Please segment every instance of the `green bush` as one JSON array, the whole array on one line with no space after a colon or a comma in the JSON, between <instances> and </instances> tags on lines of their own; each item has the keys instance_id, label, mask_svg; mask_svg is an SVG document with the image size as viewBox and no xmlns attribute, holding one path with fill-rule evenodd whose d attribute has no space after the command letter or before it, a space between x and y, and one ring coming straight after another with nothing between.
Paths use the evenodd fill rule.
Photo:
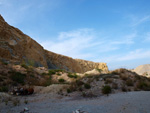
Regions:
<instances>
[{"instance_id":1,"label":"green bush","mask_svg":"<svg viewBox=\"0 0 150 113\"><path fill-rule=\"evenodd\" d=\"M76 84L77 86L81 86L85 83L80 80L76 80Z\"/></svg>"},{"instance_id":2,"label":"green bush","mask_svg":"<svg viewBox=\"0 0 150 113\"><path fill-rule=\"evenodd\" d=\"M28 104L28 100L24 100L24 103L27 104Z\"/></svg>"},{"instance_id":3,"label":"green bush","mask_svg":"<svg viewBox=\"0 0 150 113\"><path fill-rule=\"evenodd\" d=\"M56 74L59 76L61 76L61 74L59 73Z\"/></svg>"},{"instance_id":4,"label":"green bush","mask_svg":"<svg viewBox=\"0 0 150 113\"><path fill-rule=\"evenodd\" d=\"M67 89L67 93L71 93L71 89Z\"/></svg>"},{"instance_id":5,"label":"green bush","mask_svg":"<svg viewBox=\"0 0 150 113\"><path fill-rule=\"evenodd\" d=\"M107 94L111 93L111 87L108 85L104 86L103 85L102 92L103 94Z\"/></svg>"},{"instance_id":6,"label":"green bush","mask_svg":"<svg viewBox=\"0 0 150 113\"><path fill-rule=\"evenodd\" d=\"M96 70L101 73L102 71L102 69L97 68Z\"/></svg>"},{"instance_id":7,"label":"green bush","mask_svg":"<svg viewBox=\"0 0 150 113\"><path fill-rule=\"evenodd\" d=\"M22 64L20 65L26 69L28 69L28 66L26 64Z\"/></svg>"},{"instance_id":8,"label":"green bush","mask_svg":"<svg viewBox=\"0 0 150 113\"><path fill-rule=\"evenodd\" d=\"M0 82L4 81L3 80L3 77L1 75L0 77Z\"/></svg>"},{"instance_id":9,"label":"green bush","mask_svg":"<svg viewBox=\"0 0 150 113\"><path fill-rule=\"evenodd\" d=\"M139 89L147 91L150 91L150 84L146 83L148 82L143 81L139 81L138 83L137 81L136 87Z\"/></svg>"},{"instance_id":10,"label":"green bush","mask_svg":"<svg viewBox=\"0 0 150 113\"><path fill-rule=\"evenodd\" d=\"M24 84L24 80L26 76L26 75L19 72L12 72L11 79L16 82L19 83Z\"/></svg>"},{"instance_id":11,"label":"green bush","mask_svg":"<svg viewBox=\"0 0 150 113\"><path fill-rule=\"evenodd\" d=\"M77 78L78 77L75 72L74 74L68 73L67 77L68 76L70 78Z\"/></svg>"},{"instance_id":12,"label":"green bush","mask_svg":"<svg viewBox=\"0 0 150 113\"><path fill-rule=\"evenodd\" d=\"M8 87L6 86L1 86L0 88L0 92L8 92Z\"/></svg>"},{"instance_id":13,"label":"green bush","mask_svg":"<svg viewBox=\"0 0 150 113\"><path fill-rule=\"evenodd\" d=\"M61 83L64 83L65 81L65 80L61 78L62 79L57 80Z\"/></svg>"},{"instance_id":14,"label":"green bush","mask_svg":"<svg viewBox=\"0 0 150 113\"><path fill-rule=\"evenodd\" d=\"M44 75L42 76L47 75L47 73L43 73L40 75Z\"/></svg>"},{"instance_id":15,"label":"green bush","mask_svg":"<svg viewBox=\"0 0 150 113\"><path fill-rule=\"evenodd\" d=\"M57 72L64 72L64 70L58 69L52 69L50 70L49 71L49 75L57 74L55 73Z\"/></svg>"},{"instance_id":16,"label":"green bush","mask_svg":"<svg viewBox=\"0 0 150 113\"><path fill-rule=\"evenodd\" d=\"M126 89L125 85L122 85L121 89L123 92L127 92L127 87Z\"/></svg>"},{"instance_id":17,"label":"green bush","mask_svg":"<svg viewBox=\"0 0 150 113\"><path fill-rule=\"evenodd\" d=\"M105 84L108 84L113 82L114 81L110 78L106 78L105 80Z\"/></svg>"},{"instance_id":18,"label":"green bush","mask_svg":"<svg viewBox=\"0 0 150 113\"><path fill-rule=\"evenodd\" d=\"M42 86L50 86L52 83L50 79L49 79L45 81Z\"/></svg>"},{"instance_id":19,"label":"green bush","mask_svg":"<svg viewBox=\"0 0 150 113\"><path fill-rule=\"evenodd\" d=\"M128 77L127 75L120 75L120 78L125 81L129 78Z\"/></svg>"},{"instance_id":20,"label":"green bush","mask_svg":"<svg viewBox=\"0 0 150 113\"><path fill-rule=\"evenodd\" d=\"M84 84L84 86L86 89L90 89L91 88L90 84L86 84L88 83Z\"/></svg>"},{"instance_id":21,"label":"green bush","mask_svg":"<svg viewBox=\"0 0 150 113\"><path fill-rule=\"evenodd\" d=\"M49 73L47 74L52 75L56 73L55 70L49 70Z\"/></svg>"},{"instance_id":22,"label":"green bush","mask_svg":"<svg viewBox=\"0 0 150 113\"><path fill-rule=\"evenodd\" d=\"M129 86L133 86L134 84L132 79L128 79L126 82L126 85Z\"/></svg>"}]
</instances>

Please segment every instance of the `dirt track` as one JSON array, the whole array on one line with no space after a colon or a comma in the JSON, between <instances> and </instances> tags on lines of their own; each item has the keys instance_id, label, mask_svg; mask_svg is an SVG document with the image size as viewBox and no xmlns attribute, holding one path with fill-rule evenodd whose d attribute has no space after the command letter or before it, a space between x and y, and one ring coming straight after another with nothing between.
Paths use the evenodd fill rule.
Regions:
<instances>
[{"instance_id":1,"label":"dirt track","mask_svg":"<svg viewBox=\"0 0 150 113\"><path fill-rule=\"evenodd\" d=\"M29 109L29 113L72 113L73 110L80 109L86 111L89 113L150 113L150 106L149 108L150 102L150 92L141 91L139 92L132 92L124 93L112 94L109 96L104 96L96 98L90 99L81 99L75 100L70 97L61 98L57 96L47 94L33 95L26 98L30 101L29 102L27 105L23 103L19 106L14 107L13 105L4 105L4 103L0 105L1 107L1 113L18 113L24 109L24 107L28 107ZM18 97L23 101L25 97Z\"/></svg>"}]
</instances>

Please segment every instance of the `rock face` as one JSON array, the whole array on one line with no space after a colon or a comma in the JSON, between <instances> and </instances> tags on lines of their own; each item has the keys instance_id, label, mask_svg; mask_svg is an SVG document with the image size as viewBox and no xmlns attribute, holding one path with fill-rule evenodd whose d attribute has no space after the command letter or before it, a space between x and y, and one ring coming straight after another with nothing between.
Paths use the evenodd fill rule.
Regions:
<instances>
[{"instance_id":1,"label":"rock face","mask_svg":"<svg viewBox=\"0 0 150 113\"><path fill-rule=\"evenodd\" d=\"M135 68L133 71L140 75L141 75L145 76L150 77L150 64L144 64L146 65L141 65Z\"/></svg>"},{"instance_id":2,"label":"rock face","mask_svg":"<svg viewBox=\"0 0 150 113\"><path fill-rule=\"evenodd\" d=\"M48 51L46 51L47 56L48 60L46 61L50 62L55 65L55 68L64 69L68 71L81 73L85 73L84 72L92 70L96 68L99 69L101 69L106 72L108 71L108 68L106 63L97 63L89 61L78 59L74 59L70 57L65 56L58 54Z\"/></svg>"},{"instance_id":3,"label":"rock face","mask_svg":"<svg viewBox=\"0 0 150 113\"><path fill-rule=\"evenodd\" d=\"M6 22L5 21L1 15L0 16L0 59L8 63L23 64L23 63L37 67L43 67L41 66L51 69L64 69L68 71L75 72L79 72L81 73L97 68L101 69L105 71L108 71L108 67L107 67L106 63L94 63L94 62L77 59L74 59L70 57L65 56L58 54L46 50L45 51L43 47L31 38L22 32L18 29L12 26L11 26Z\"/></svg>"},{"instance_id":4,"label":"rock face","mask_svg":"<svg viewBox=\"0 0 150 113\"><path fill-rule=\"evenodd\" d=\"M47 63L45 59L46 59L44 50L42 46L40 45L35 41L28 36L26 35L18 29L13 27L13 26L8 25L0 15L0 56L2 60L5 60L10 62L21 63L26 62L32 64L34 64L36 66L43 66L47 67Z\"/></svg>"}]
</instances>

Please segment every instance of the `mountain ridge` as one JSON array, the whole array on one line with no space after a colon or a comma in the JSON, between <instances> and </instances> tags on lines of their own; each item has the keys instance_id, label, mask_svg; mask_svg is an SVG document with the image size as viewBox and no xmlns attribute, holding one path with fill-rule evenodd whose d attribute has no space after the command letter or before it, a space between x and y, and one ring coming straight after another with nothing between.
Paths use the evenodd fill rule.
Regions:
<instances>
[{"instance_id":1,"label":"mountain ridge","mask_svg":"<svg viewBox=\"0 0 150 113\"><path fill-rule=\"evenodd\" d=\"M43 67L41 66L51 69L62 69L73 72L77 72L81 73L92 70L92 69L96 68L101 69L105 71L108 71L108 68L106 63L95 63L95 62L78 59L74 59L70 57L59 54L46 50L38 43L27 35L25 34L17 28L14 27L9 25L4 19L0 14L0 16L0 59L3 61L8 63L19 64L23 64L31 65L37 67Z\"/></svg>"}]
</instances>

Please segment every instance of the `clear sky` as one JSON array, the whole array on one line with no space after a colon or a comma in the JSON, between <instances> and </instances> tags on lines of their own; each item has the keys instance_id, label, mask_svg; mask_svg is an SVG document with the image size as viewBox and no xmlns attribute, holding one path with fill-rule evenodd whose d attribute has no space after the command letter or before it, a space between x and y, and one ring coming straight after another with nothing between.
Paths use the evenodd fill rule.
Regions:
<instances>
[{"instance_id":1,"label":"clear sky","mask_svg":"<svg viewBox=\"0 0 150 113\"><path fill-rule=\"evenodd\" d=\"M75 58L83 59L98 62L107 62L109 69L124 68L134 68L139 65L146 64L150 64L150 0L0 0L0 13L9 24L14 26L18 28L42 45L46 49L53 52L69 56Z\"/></svg>"}]
</instances>

